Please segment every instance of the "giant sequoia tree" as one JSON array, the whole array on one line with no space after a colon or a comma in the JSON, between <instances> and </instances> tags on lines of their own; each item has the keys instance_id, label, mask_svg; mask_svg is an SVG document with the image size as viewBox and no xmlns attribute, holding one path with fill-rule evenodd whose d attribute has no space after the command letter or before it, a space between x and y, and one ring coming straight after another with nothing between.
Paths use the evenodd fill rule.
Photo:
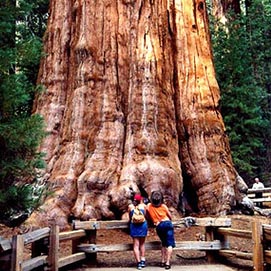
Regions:
<instances>
[{"instance_id":1,"label":"giant sequoia tree","mask_svg":"<svg viewBox=\"0 0 271 271\"><path fill-rule=\"evenodd\" d=\"M183 191L187 194L188 200L193 198L193 202L200 213L211 214L224 214L237 204L243 196L241 187L247 188L233 166L224 125L219 110L219 90L215 77L210 41L205 1L201 0L137 0L72 0L51 0L49 21L44 41L46 55L42 61L39 78L39 82L45 86L46 90L36 98L34 112L44 116L49 134L41 146L41 150L47 153L48 166L43 178L51 187L54 192L46 201L42 208L45 212L36 212L31 219L40 221L55 217L60 225L65 225L68 215L87 220L91 218L104 219L120 218L126 210L127 203L135 191L140 191L147 197L153 190L160 189L165 193L165 202L177 212Z\"/></svg>"}]
</instances>

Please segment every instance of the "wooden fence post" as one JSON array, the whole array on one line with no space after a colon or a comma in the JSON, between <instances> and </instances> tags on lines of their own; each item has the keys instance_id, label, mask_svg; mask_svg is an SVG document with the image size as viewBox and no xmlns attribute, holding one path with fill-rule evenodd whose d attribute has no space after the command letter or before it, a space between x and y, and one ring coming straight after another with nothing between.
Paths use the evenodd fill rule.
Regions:
<instances>
[{"instance_id":1,"label":"wooden fence post","mask_svg":"<svg viewBox=\"0 0 271 271\"><path fill-rule=\"evenodd\" d=\"M252 222L252 230L253 250L253 267L254 271L264 271L264 260L263 253L264 255L263 246L263 242L262 244L263 238L263 228L261 223L259 222Z\"/></svg>"},{"instance_id":2,"label":"wooden fence post","mask_svg":"<svg viewBox=\"0 0 271 271\"><path fill-rule=\"evenodd\" d=\"M11 271L21 271L21 266L23 261L24 247L24 237L21 235L17 235L12 237L12 248L11 267Z\"/></svg>"},{"instance_id":3,"label":"wooden fence post","mask_svg":"<svg viewBox=\"0 0 271 271\"><path fill-rule=\"evenodd\" d=\"M209 226L208 225L205 229L205 237L206 241L213 241L214 239L214 231L213 227ZM211 251L206 251L207 261L209 263L213 263L215 262L215 258L213 252Z\"/></svg>"},{"instance_id":4,"label":"wooden fence post","mask_svg":"<svg viewBox=\"0 0 271 271\"><path fill-rule=\"evenodd\" d=\"M99 228L98 223L95 222L97 221L93 219L92 222L94 222L91 228L92 229L85 229L86 235L86 236L84 241L90 244L96 244L97 240L97 228ZM96 266L97 264L97 252L94 251L93 253L87 253L86 256L86 264L92 266Z\"/></svg>"},{"instance_id":5,"label":"wooden fence post","mask_svg":"<svg viewBox=\"0 0 271 271\"><path fill-rule=\"evenodd\" d=\"M86 233L86 237L88 241L89 244L96 244L96 242L97 230L95 229L93 230L87 230ZM87 264L91 265L92 266L96 266L97 264L97 252L95 253L89 253L85 256L87 257L86 260Z\"/></svg>"},{"instance_id":6,"label":"wooden fence post","mask_svg":"<svg viewBox=\"0 0 271 271\"><path fill-rule=\"evenodd\" d=\"M50 271L58 271L59 267L59 227L54 220L50 223L51 225L50 235L49 254L49 265Z\"/></svg>"},{"instance_id":7,"label":"wooden fence post","mask_svg":"<svg viewBox=\"0 0 271 271\"><path fill-rule=\"evenodd\" d=\"M221 245L223 248L224 249L229 249L230 247L229 237L230 236L219 233L219 228L215 228L214 231L213 235L215 240L220 240L221 244ZM221 261L221 257L220 256L219 251L214 251L213 255L215 258L216 262L220 262Z\"/></svg>"}]
</instances>

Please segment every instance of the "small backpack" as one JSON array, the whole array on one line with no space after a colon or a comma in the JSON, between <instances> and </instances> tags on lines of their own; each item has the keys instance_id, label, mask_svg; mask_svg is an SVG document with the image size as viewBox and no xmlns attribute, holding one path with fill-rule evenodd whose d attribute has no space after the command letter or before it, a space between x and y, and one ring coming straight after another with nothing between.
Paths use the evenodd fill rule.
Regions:
<instances>
[{"instance_id":1,"label":"small backpack","mask_svg":"<svg viewBox=\"0 0 271 271\"><path fill-rule=\"evenodd\" d=\"M133 214L131 218L131 222L135 224L140 224L144 222L145 221L145 217L141 210L136 206L134 210Z\"/></svg>"}]
</instances>

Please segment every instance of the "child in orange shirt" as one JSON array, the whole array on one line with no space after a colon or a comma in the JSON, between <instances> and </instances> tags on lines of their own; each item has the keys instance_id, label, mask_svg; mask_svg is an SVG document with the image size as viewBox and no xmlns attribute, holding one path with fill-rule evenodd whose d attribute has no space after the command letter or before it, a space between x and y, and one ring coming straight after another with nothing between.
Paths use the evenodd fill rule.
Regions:
<instances>
[{"instance_id":1,"label":"child in orange shirt","mask_svg":"<svg viewBox=\"0 0 271 271\"><path fill-rule=\"evenodd\" d=\"M163 202L163 194L159 191L154 191L151 195L151 203L147 204L147 209L148 215L156 227L156 231L162 243L161 256L161 266L167 269L171 269L170 261L173 249L175 246L174 229L171 219L172 221L171 215L167 206Z\"/></svg>"}]
</instances>

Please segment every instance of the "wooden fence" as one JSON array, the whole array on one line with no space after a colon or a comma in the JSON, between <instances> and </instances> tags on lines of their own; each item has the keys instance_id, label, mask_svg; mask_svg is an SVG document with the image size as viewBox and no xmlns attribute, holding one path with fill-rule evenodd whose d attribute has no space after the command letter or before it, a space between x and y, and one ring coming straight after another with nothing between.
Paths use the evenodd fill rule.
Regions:
<instances>
[{"instance_id":1,"label":"wooden fence","mask_svg":"<svg viewBox=\"0 0 271 271\"><path fill-rule=\"evenodd\" d=\"M252 200L254 204L259 203L271 202L271 188L269 187L261 189L248 189L248 197ZM256 198L255 195L257 193L262 193L262 198Z\"/></svg>"},{"instance_id":2,"label":"wooden fence","mask_svg":"<svg viewBox=\"0 0 271 271\"><path fill-rule=\"evenodd\" d=\"M240 259L247 260L253 260L253 270L260 271L269 270L271 269L265 269L267 264L271 264L271 252L270 248L271 240L271 225L266 225L259 222L252 222L251 230L244 230L229 228L219 228L216 233L223 235L226 240L230 236L240 238L248 239L252 240L252 252L245 252L233 250L225 250L223 249L219 251L219 255L223 257L230 257L234 256Z\"/></svg>"},{"instance_id":3,"label":"wooden fence","mask_svg":"<svg viewBox=\"0 0 271 271\"><path fill-rule=\"evenodd\" d=\"M13 236L12 240L0 239L0 267L2 259L9 255L11 263L10 271L29 271L34 269L56 271L67 265L85 260L90 261L94 264L96 259L97 253L104 252L127 251L132 250L132 244L123 244L105 245L96 243L97 231L102 230L127 229L129 225L127 221L74 221L72 231L64 232L59 232L59 227L53 223L48 227L24 234ZM231 228L231 219L227 218L211 218L194 218L195 225L205 228L205 241L182 241L176 240L176 246L173 250L194 250L205 251L208 261L211 262L218 259L217 255L224 257L236 257L241 259L252 260L254 271L264 271L266 264L271 264L271 251L268 247L271 243L271 225L263 225L258 222L253 222L250 230L240 230ZM253 244L253 249L251 253L232 250L229 240L229 236L251 239ZM60 242L68 240L72 242L71 255L61 257L59 249ZM159 250L161 247L157 240L152 242L146 242L146 250ZM31 258L24 260L24 248L31 243ZM184 220L174 221L174 227L184 227Z\"/></svg>"},{"instance_id":4,"label":"wooden fence","mask_svg":"<svg viewBox=\"0 0 271 271\"><path fill-rule=\"evenodd\" d=\"M176 246L173 250L195 250L206 251L207 257L210 263L214 257L212 252L218 251L222 249L228 248L228 243L223 240L214 239L214 229L221 227L231 227L231 219L227 218L195 218L195 225L205 228L206 241L180 241L176 240ZM83 229L89 232L88 236L90 236L92 240L91 244L85 243L78 245L78 249L88 254L92 254L92 260L95 261L97 253L102 252L125 251L132 251L133 247L132 243L128 244L107 245L101 244L96 244L96 238L97 230L127 229L129 225L127 221L92 221L94 222L86 221L87 222L79 221L74 221L74 229ZM159 241L153 241L151 242L146 242L145 244L146 250L161 250L161 245ZM180 227L184 227L184 220L176 221L173 222L175 228Z\"/></svg>"},{"instance_id":5,"label":"wooden fence","mask_svg":"<svg viewBox=\"0 0 271 271\"><path fill-rule=\"evenodd\" d=\"M43 270L52 270L56 270L67 265L77 262L86 258L85 253L81 252L75 252L76 248L72 249L73 254L60 258L59 255L59 243L63 241L71 240L74 242L78 239L86 236L86 232L83 230L75 230L67 232L59 232L59 227L53 222L50 227L44 228L28 233L20 235L16 235L12 237L10 251L11 249L11 271L29 271L39 267L44 267ZM24 261L24 253L25 247L29 244L31 244L31 258Z\"/></svg>"}]
</instances>

